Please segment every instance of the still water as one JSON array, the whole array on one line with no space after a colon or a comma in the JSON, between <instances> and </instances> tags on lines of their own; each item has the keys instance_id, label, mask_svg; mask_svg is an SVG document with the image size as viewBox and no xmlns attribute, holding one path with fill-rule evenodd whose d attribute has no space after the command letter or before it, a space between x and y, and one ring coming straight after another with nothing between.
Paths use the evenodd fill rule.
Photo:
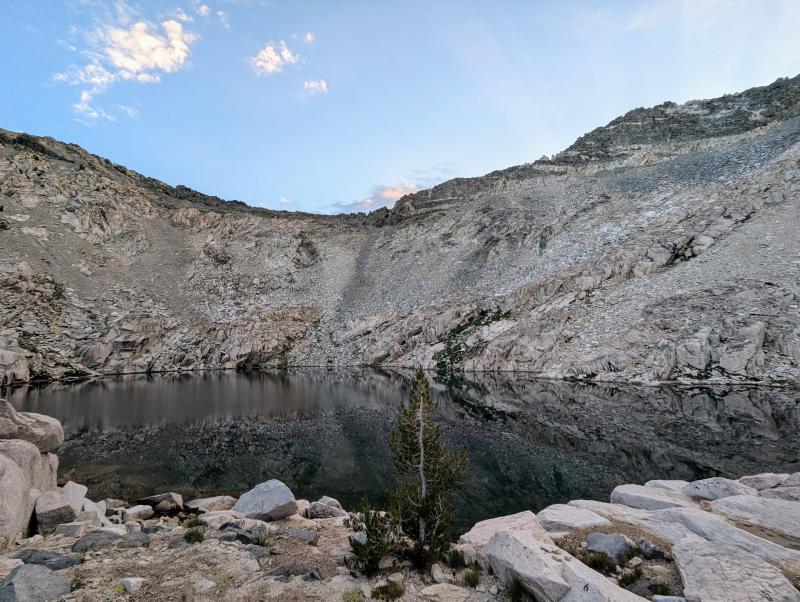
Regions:
<instances>
[{"instance_id":1,"label":"still water","mask_svg":"<svg viewBox=\"0 0 800 602\"><path fill-rule=\"evenodd\" d=\"M196 375L137 376L12 391L7 397L16 408L56 416L64 424L67 440L60 454L60 478L88 484L92 499L111 497L129 499L164 491L176 491L190 497L239 493L270 477L284 481L300 497L311 499L330 494L350 508L363 496L380 505L396 478L388 448L389 435L398 417L398 405L407 395L410 374L370 370L308 370L253 374L211 373ZM462 490L453 493L461 526L485 518L579 498L606 500L614 485L651 479L694 479L718 475L734 477L763 471L800 471L800 394L797 390L736 387L702 388L645 388L539 381L520 375L478 375L455 385L432 384L446 436L455 443L468 445L470 465Z\"/></svg>"}]
</instances>

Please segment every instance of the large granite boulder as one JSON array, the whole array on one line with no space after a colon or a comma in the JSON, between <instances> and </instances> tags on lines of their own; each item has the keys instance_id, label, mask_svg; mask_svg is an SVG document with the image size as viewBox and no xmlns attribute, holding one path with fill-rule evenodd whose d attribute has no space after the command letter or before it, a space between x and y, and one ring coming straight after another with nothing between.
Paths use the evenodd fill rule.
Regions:
<instances>
[{"instance_id":1,"label":"large granite boulder","mask_svg":"<svg viewBox=\"0 0 800 602\"><path fill-rule=\"evenodd\" d=\"M30 499L26 478L21 468L12 459L0 454L0 550L10 547L27 527L30 515L29 509Z\"/></svg>"},{"instance_id":2,"label":"large granite boulder","mask_svg":"<svg viewBox=\"0 0 800 602\"><path fill-rule=\"evenodd\" d=\"M25 412L17 412L6 400L0 400L0 439L19 439L31 442L43 453L52 452L56 450L63 444L64 436L62 425L57 419L40 414Z\"/></svg>"},{"instance_id":3,"label":"large granite boulder","mask_svg":"<svg viewBox=\"0 0 800 602\"><path fill-rule=\"evenodd\" d=\"M291 491L285 484L278 480L273 479L258 485L241 496L233 507L234 511L242 513L248 518L264 520L278 520L289 516L297 512L297 506L295 498Z\"/></svg>"},{"instance_id":4,"label":"large granite boulder","mask_svg":"<svg viewBox=\"0 0 800 602\"><path fill-rule=\"evenodd\" d=\"M763 473L755 475L740 477L737 481L743 484L759 491L773 488L778 486L788 479L790 475L786 473Z\"/></svg>"},{"instance_id":5,"label":"large granite boulder","mask_svg":"<svg viewBox=\"0 0 800 602\"><path fill-rule=\"evenodd\" d=\"M217 496L192 500L185 503L185 508L199 512L206 512L226 510L232 509L235 504L237 499L232 496Z\"/></svg>"},{"instance_id":6,"label":"large granite boulder","mask_svg":"<svg viewBox=\"0 0 800 602\"><path fill-rule=\"evenodd\" d=\"M70 592L70 585L67 579L43 566L34 564L24 564L15 568L0 584L0 602L46 602L53 601Z\"/></svg>"},{"instance_id":7,"label":"large granite boulder","mask_svg":"<svg viewBox=\"0 0 800 602\"><path fill-rule=\"evenodd\" d=\"M319 519L341 517L347 516L349 514L341 508L326 504L319 501L311 503L307 511L308 518L313 519Z\"/></svg>"},{"instance_id":8,"label":"large granite boulder","mask_svg":"<svg viewBox=\"0 0 800 602\"><path fill-rule=\"evenodd\" d=\"M540 525L549 533L553 536L579 529L610 525L610 521L603 517L589 510L565 504L557 504L547 507L535 515Z\"/></svg>"},{"instance_id":9,"label":"large granite boulder","mask_svg":"<svg viewBox=\"0 0 800 602\"><path fill-rule=\"evenodd\" d=\"M53 532L58 524L71 522L75 520L80 510L80 504L77 510L73 501L60 490L56 490L43 493L36 499L35 506L35 513L39 533L45 535Z\"/></svg>"},{"instance_id":10,"label":"large granite boulder","mask_svg":"<svg viewBox=\"0 0 800 602\"><path fill-rule=\"evenodd\" d=\"M624 505L635 509L654 510L677 507L685 507L694 505L691 498L666 488L652 487L631 484L619 485L611 492L610 503Z\"/></svg>"},{"instance_id":11,"label":"large granite boulder","mask_svg":"<svg viewBox=\"0 0 800 602\"><path fill-rule=\"evenodd\" d=\"M783 574L770 564L737 545L706 541L695 537L688 537L673 547L672 553L684 586L684 596L688 602L729 602L733 601L752 602L768 600L772 602L800 602L800 594Z\"/></svg>"},{"instance_id":12,"label":"large granite boulder","mask_svg":"<svg viewBox=\"0 0 800 602\"><path fill-rule=\"evenodd\" d=\"M57 485L57 477L58 459L56 455L51 453L43 453L31 442L19 439L0 440L0 455L4 455L14 461L22 470L28 481L28 487L43 491L49 491L55 489Z\"/></svg>"},{"instance_id":13,"label":"large granite boulder","mask_svg":"<svg viewBox=\"0 0 800 602\"><path fill-rule=\"evenodd\" d=\"M775 499L779 499L789 501L800 502L800 486L790 487L785 487L781 486L770 489L766 489L759 492L760 497Z\"/></svg>"},{"instance_id":14,"label":"large granite boulder","mask_svg":"<svg viewBox=\"0 0 800 602\"><path fill-rule=\"evenodd\" d=\"M768 538L795 547L800 546L800 502L766 498L762 496L741 495L728 497L713 501L710 505L713 512L720 514L732 521L747 528L752 531L756 531Z\"/></svg>"},{"instance_id":15,"label":"large granite boulder","mask_svg":"<svg viewBox=\"0 0 800 602\"><path fill-rule=\"evenodd\" d=\"M692 498L704 500L715 500L727 497L741 495L749 495L754 496L759 493L756 489L741 482L721 477L714 477L692 482L682 488L682 493Z\"/></svg>"},{"instance_id":16,"label":"large granite boulder","mask_svg":"<svg viewBox=\"0 0 800 602\"><path fill-rule=\"evenodd\" d=\"M80 558L72 555L66 555L47 550L28 548L16 553L14 557L26 564L32 564L41 565L51 570L60 570L80 564Z\"/></svg>"},{"instance_id":17,"label":"large granite boulder","mask_svg":"<svg viewBox=\"0 0 800 602\"><path fill-rule=\"evenodd\" d=\"M458 544L468 544L478 549L487 544L494 535L502 531L511 531L517 533L529 533L536 539L552 543L551 538L539 523L534 513L530 511L524 511L516 514L489 519L476 523L471 530L464 534L459 539Z\"/></svg>"}]
</instances>

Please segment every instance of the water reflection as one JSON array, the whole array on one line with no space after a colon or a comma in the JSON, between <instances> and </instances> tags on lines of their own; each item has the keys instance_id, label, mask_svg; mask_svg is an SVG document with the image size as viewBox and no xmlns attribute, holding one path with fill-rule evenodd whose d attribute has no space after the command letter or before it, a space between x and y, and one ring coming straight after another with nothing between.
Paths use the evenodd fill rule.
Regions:
<instances>
[{"instance_id":1,"label":"water reflection","mask_svg":"<svg viewBox=\"0 0 800 602\"><path fill-rule=\"evenodd\" d=\"M386 444L397 415L397 406L407 393L408 373L367 370L293 370L286 372L245 375L227 373L119 378L73 385L14 391L9 399L18 408L57 416L64 424L68 439L61 457L61 474L89 484L92 496L132 497L172 489L190 495L237 493L264 479L281 478L301 497L334 496L351 505L364 495L380 503L395 478ZM658 478L700 478L717 474L732 476L763 471L800 471L800 394L795 390L730 387L689 389L601 386L528 379L523 375L486 374L452 386L433 384L447 436L470 447L470 471L458 499L463 524L490 516L582 497L605 499L615 484Z\"/></svg>"}]
</instances>

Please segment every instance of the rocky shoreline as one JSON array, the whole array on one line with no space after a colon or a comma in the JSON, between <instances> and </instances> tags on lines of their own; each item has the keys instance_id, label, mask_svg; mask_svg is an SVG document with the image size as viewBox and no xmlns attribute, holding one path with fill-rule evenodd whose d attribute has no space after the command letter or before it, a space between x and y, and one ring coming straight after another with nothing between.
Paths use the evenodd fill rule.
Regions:
<instances>
[{"instance_id":1,"label":"rocky shoreline","mask_svg":"<svg viewBox=\"0 0 800 602\"><path fill-rule=\"evenodd\" d=\"M379 574L370 578L348 568L349 538L366 536L350 529L347 510L334 498L323 496L314 502L296 499L291 490L277 479L262 483L238 497L224 496L184 501L179 494L168 492L134 501L86 499L87 487L70 481L58 488L56 451L63 442L63 429L58 421L43 415L15 411L8 403L0 400L0 600L206 600L344 600L396 599L453 602L528 599L552 601L629 601L640 600L706 602L738 600L800 601L800 473L747 475L736 480L717 477L691 482L673 480L621 485L611 491L609 502L578 500L482 521L460 536L449 557L422 574L398 558L384 557Z\"/></svg>"}]
</instances>

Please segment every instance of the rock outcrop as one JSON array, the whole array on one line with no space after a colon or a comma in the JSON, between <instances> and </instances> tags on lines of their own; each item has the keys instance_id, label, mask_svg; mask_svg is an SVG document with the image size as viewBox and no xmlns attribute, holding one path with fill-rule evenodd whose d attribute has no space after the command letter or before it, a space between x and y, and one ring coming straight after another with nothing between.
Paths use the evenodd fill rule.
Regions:
<instances>
[{"instance_id":1,"label":"rock outcrop","mask_svg":"<svg viewBox=\"0 0 800 602\"><path fill-rule=\"evenodd\" d=\"M255 368L288 364L426 366L449 378L462 371L521 370L548 377L645 382L798 382L800 378L800 233L800 76L718 99L637 109L584 136L558 156L473 178L460 178L402 198L393 209L353 215L323 216L256 209L153 180L80 149L51 139L0 131L0 185L7 228L0 230L0 384L41 379L74 379L100 374L217 368Z\"/></svg>"}]
</instances>

